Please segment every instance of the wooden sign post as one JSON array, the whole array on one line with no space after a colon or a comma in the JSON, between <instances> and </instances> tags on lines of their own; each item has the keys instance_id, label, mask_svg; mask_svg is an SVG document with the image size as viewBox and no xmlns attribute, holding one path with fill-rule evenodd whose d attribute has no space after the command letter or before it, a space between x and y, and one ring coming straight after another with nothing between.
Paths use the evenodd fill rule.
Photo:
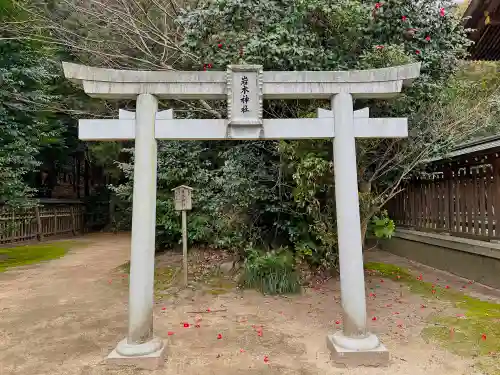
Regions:
<instances>
[{"instance_id":1,"label":"wooden sign post","mask_svg":"<svg viewBox=\"0 0 500 375\"><path fill-rule=\"evenodd\" d=\"M187 286L188 280L187 250L187 222L186 211L191 210L192 208L192 192L193 188L183 185L173 188L174 194L175 208L177 211L181 211L182 217L182 232L183 254L183 280L184 286Z\"/></svg>"}]
</instances>

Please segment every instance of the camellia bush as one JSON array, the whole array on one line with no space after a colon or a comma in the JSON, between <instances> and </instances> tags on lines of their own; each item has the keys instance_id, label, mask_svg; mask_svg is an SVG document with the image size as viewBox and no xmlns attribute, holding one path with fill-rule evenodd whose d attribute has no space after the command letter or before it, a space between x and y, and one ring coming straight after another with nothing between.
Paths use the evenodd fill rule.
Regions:
<instances>
[{"instance_id":1,"label":"camellia bush","mask_svg":"<svg viewBox=\"0 0 500 375\"><path fill-rule=\"evenodd\" d=\"M369 230L384 232L371 220L386 216L379 212L385 203L404 188L404 182L427 158L444 153L455 144L495 129L498 122L498 82L496 73L479 77L464 73L468 69L463 62L469 42L452 0L390 1L342 0L256 0L166 1L80 0L76 1L56 0L49 3L40 0L19 3L34 21L29 25L16 25L18 33L44 42L65 45L77 61L91 65L130 69L189 70L226 70L227 64L261 64L265 70L339 70L380 68L416 62L421 62L421 76L397 98L385 100L355 100L355 109L369 107L371 117L409 117L409 139L377 139L357 140L357 158L363 235ZM158 242L162 247L178 243L180 235L178 214L172 208L172 187L186 183L194 188L194 207L189 220L191 241L235 250L245 254L245 249L289 248L299 258L315 266L330 267L337 262L337 243L332 140L291 141L159 142L158 220L157 224ZM264 117L269 118L311 117L317 107L329 107L329 102L296 100L274 100L264 102ZM225 101L162 101L161 106L175 109L179 118L226 118ZM129 174L129 182L116 187L117 195L130 202L132 182ZM126 172L132 170L129 162L119 165Z\"/></svg>"}]
</instances>

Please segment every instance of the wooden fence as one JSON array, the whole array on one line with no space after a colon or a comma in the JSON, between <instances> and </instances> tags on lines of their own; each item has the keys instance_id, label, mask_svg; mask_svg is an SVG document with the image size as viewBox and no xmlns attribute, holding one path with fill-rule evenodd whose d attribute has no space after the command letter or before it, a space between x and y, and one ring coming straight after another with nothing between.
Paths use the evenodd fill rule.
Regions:
<instances>
[{"instance_id":1,"label":"wooden fence","mask_svg":"<svg viewBox=\"0 0 500 375\"><path fill-rule=\"evenodd\" d=\"M498 159L493 163L446 170L424 175L410 182L405 186L405 190L390 201L387 207L396 224L402 226L424 231L446 232L452 235L483 240L500 239L500 226L496 226L500 221L500 191L499 164Z\"/></svg>"},{"instance_id":2,"label":"wooden fence","mask_svg":"<svg viewBox=\"0 0 500 375\"><path fill-rule=\"evenodd\" d=\"M0 207L0 244L13 243L38 239L40 241L47 237L69 234L75 234L84 230L84 206L81 201L73 200L41 199L38 207L16 210L10 210L5 207Z\"/></svg>"}]
</instances>

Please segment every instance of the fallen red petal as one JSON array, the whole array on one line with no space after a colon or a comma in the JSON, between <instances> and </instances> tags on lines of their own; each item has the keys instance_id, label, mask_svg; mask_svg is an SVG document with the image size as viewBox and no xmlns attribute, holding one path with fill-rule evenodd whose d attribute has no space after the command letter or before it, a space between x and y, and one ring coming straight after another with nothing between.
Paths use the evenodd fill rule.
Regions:
<instances>
[{"instance_id":1,"label":"fallen red petal","mask_svg":"<svg viewBox=\"0 0 500 375\"><path fill-rule=\"evenodd\" d=\"M174 332L173 331L169 331L168 334L168 336L174 335Z\"/></svg>"},{"instance_id":2,"label":"fallen red petal","mask_svg":"<svg viewBox=\"0 0 500 375\"><path fill-rule=\"evenodd\" d=\"M240 353L243 353L244 351L245 350L241 348L240 351Z\"/></svg>"},{"instance_id":3,"label":"fallen red petal","mask_svg":"<svg viewBox=\"0 0 500 375\"><path fill-rule=\"evenodd\" d=\"M162 307L162 309L160 310L165 311L166 309L166 307Z\"/></svg>"}]
</instances>

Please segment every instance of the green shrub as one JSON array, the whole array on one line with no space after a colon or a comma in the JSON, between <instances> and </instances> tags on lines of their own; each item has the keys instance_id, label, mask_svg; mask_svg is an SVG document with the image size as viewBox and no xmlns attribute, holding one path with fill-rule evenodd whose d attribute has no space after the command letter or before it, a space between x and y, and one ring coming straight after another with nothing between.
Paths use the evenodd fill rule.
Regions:
<instances>
[{"instance_id":1,"label":"green shrub","mask_svg":"<svg viewBox=\"0 0 500 375\"><path fill-rule=\"evenodd\" d=\"M244 287L259 289L262 293L271 295L280 294L298 293L300 290L300 281L298 275L295 271L293 257L289 252L283 250L267 252L263 252L252 249L247 251L247 257L244 264L244 272L242 276L242 283Z\"/></svg>"},{"instance_id":2,"label":"green shrub","mask_svg":"<svg viewBox=\"0 0 500 375\"><path fill-rule=\"evenodd\" d=\"M391 238L394 233L395 229L395 225L393 220L389 218L387 210L382 210L379 214L375 214L371 219L368 225L369 233L373 234L377 239L386 238Z\"/></svg>"}]
</instances>

